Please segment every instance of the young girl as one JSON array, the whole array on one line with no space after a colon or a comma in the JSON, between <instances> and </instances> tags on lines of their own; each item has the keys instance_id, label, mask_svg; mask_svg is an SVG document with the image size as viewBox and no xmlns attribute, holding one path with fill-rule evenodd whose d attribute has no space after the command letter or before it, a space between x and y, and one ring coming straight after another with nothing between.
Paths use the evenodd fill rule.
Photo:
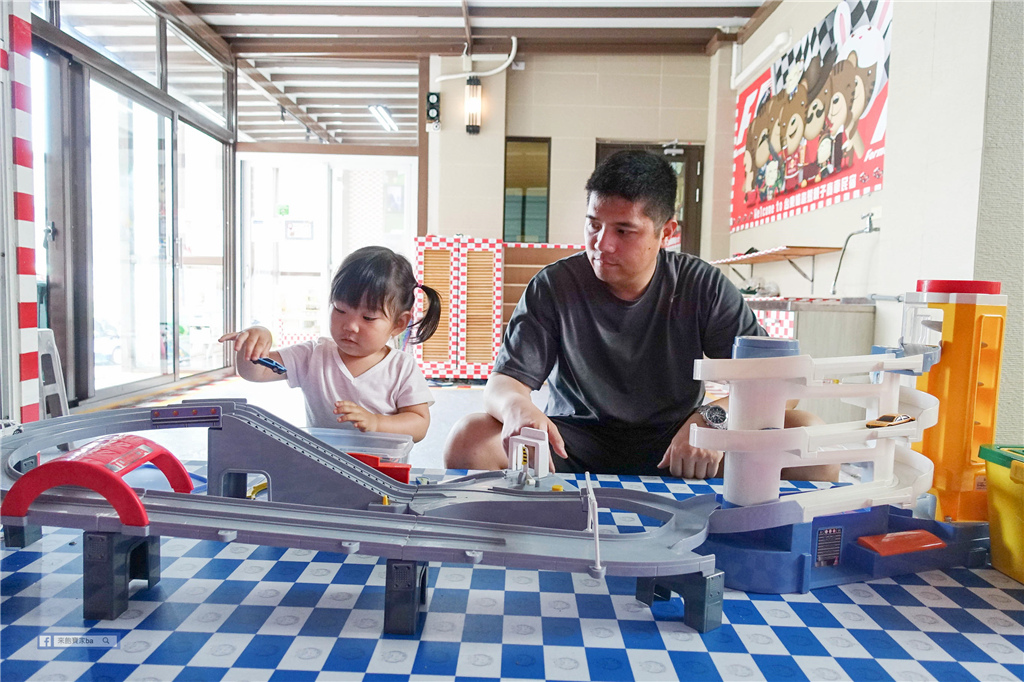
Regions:
<instances>
[{"instance_id":1,"label":"young girl","mask_svg":"<svg viewBox=\"0 0 1024 682\"><path fill-rule=\"evenodd\" d=\"M408 260L384 247L374 246L357 250L345 259L331 281L330 337L273 350L270 330L257 326L222 336L220 342L234 341L237 373L246 380L262 382L286 379L290 387L302 388L309 427L335 427L347 421L363 432L409 433L417 443L424 438L429 424L429 406L433 401L424 377L411 354L388 347L388 340L410 328L410 343L421 343L430 338L439 324L441 299L434 289L417 283ZM409 327L417 287L424 292L428 303L424 317ZM265 357L282 364L287 371L283 374L255 361Z\"/></svg>"}]
</instances>

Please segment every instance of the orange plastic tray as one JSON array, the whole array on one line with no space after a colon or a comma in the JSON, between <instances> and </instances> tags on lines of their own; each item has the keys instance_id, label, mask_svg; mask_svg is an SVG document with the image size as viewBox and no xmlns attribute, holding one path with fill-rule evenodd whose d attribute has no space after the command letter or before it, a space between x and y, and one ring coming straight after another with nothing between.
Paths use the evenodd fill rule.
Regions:
<instances>
[{"instance_id":1,"label":"orange plastic tray","mask_svg":"<svg viewBox=\"0 0 1024 682\"><path fill-rule=\"evenodd\" d=\"M858 544L883 556L890 556L945 547L946 543L929 531L919 529L869 536L862 536L857 539Z\"/></svg>"}]
</instances>

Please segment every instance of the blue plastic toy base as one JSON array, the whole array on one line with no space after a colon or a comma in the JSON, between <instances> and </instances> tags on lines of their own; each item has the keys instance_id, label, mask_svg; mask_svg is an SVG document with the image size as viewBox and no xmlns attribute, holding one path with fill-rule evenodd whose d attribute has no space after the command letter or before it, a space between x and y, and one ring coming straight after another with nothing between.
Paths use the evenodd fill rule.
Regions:
<instances>
[{"instance_id":1,"label":"blue plastic toy base","mask_svg":"<svg viewBox=\"0 0 1024 682\"><path fill-rule=\"evenodd\" d=\"M867 509L815 518L810 522L741 533L712 534L695 552L715 555L717 568L724 571L726 587L749 592L777 594L804 593L817 588L957 566L981 567L987 559L989 547L988 523L945 523L912 517L912 511L884 505ZM945 542L947 547L884 557L857 544L858 537L917 529L929 531Z\"/></svg>"}]
</instances>

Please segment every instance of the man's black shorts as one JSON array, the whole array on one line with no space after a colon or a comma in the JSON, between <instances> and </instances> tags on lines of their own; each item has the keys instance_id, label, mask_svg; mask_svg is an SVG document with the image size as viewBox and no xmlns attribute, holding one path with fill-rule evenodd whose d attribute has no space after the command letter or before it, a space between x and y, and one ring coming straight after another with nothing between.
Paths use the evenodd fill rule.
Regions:
<instances>
[{"instance_id":1,"label":"man's black shorts","mask_svg":"<svg viewBox=\"0 0 1024 682\"><path fill-rule=\"evenodd\" d=\"M551 457L558 473L582 473L586 471L596 474L670 476L669 468L657 469L658 465L684 420L670 426L616 427L584 422L565 417L551 417L565 443L568 459L564 459L552 452Z\"/></svg>"}]
</instances>

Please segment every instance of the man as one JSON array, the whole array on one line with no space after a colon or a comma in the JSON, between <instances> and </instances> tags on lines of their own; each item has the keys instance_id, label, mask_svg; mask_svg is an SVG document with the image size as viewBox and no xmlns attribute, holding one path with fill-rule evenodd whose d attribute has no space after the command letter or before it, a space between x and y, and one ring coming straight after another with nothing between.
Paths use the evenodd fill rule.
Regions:
<instances>
[{"instance_id":1,"label":"man","mask_svg":"<svg viewBox=\"0 0 1024 682\"><path fill-rule=\"evenodd\" d=\"M445 447L445 463L448 468L499 469L507 466L507 440L527 426L547 431L556 471L708 478L718 476L723 453L689 446L689 424L708 425L698 408L705 397L702 383L693 379L693 361L703 357L728 358L736 335L765 335L734 285L716 268L691 255L666 252L660 246L677 228L674 212L677 178L664 158L644 151L629 150L613 154L594 171L586 186L588 205L584 234L586 250L547 266L531 280L509 323L506 335L484 393L485 413L470 414L454 426ZM529 394L549 380L550 397L544 413L534 405ZM787 427L817 421L813 415L787 413ZM831 472L805 472L813 477Z\"/></svg>"}]
</instances>

